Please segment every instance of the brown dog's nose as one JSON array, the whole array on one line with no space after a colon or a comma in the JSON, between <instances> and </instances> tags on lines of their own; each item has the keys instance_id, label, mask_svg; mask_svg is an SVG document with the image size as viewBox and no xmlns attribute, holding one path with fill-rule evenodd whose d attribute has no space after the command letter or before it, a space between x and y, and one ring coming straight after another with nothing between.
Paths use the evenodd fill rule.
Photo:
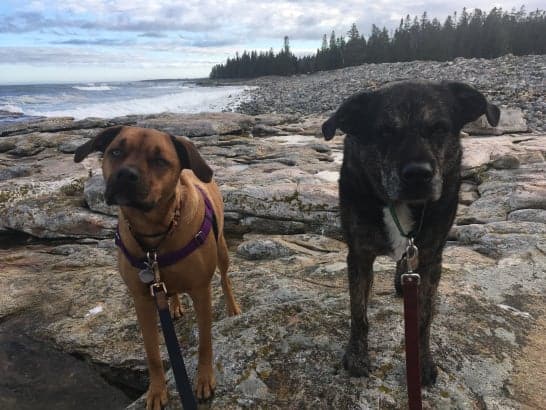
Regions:
<instances>
[{"instance_id":1,"label":"brown dog's nose","mask_svg":"<svg viewBox=\"0 0 546 410\"><path fill-rule=\"evenodd\" d=\"M412 162L405 165L402 169L401 176L403 181L411 184L426 183L431 181L433 174L431 165L425 162Z\"/></svg>"},{"instance_id":2,"label":"brown dog's nose","mask_svg":"<svg viewBox=\"0 0 546 410\"><path fill-rule=\"evenodd\" d=\"M124 167L119 170L116 177L118 181L123 182L131 183L135 183L139 181L139 173L136 169L129 167Z\"/></svg>"}]
</instances>

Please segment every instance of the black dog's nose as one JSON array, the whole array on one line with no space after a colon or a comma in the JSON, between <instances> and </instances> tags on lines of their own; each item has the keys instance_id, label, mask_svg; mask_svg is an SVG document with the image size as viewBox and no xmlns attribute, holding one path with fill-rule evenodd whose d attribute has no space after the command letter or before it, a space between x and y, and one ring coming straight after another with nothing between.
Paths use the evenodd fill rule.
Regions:
<instances>
[{"instance_id":1,"label":"black dog's nose","mask_svg":"<svg viewBox=\"0 0 546 410\"><path fill-rule=\"evenodd\" d=\"M423 162L412 162L405 165L402 169L401 176L404 182L409 183L423 183L430 182L433 176L432 168L430 164Z\"/></svg>"},{"instance_id":2,"label":"black dog's nose","mask_svg":"<svg viewBox=\"0 0 546 410\"><path fill-rule=\"evenodd\" d=\"M138 182L139 178L139 173L136 169L128 167L124 167L119 170L117 174L117 180L123 182L131 183L135 183Z\"/></svg>"}]
</instances>

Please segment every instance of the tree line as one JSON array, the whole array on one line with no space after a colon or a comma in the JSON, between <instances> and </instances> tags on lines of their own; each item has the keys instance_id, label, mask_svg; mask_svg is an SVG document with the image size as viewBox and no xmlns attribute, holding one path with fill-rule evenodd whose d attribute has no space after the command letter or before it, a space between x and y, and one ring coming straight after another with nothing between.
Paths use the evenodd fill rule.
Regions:
<instances>
[{"instance_id":1,"label":"tree line","mask_svg":"<svg viewBox=\"0 0 546 410\"><path fill-rule=\"evenodd\" d=\"M454 13L446 18L442 25L436 17L430 20L425 11L420 18L407 15L405 19L401 19L399 26L391 33L384 27L380 29L374 24L370 34L367 38L360 34L356 24L352 25L346 36L337 36L333 30L329 37L325 34L322 39L322 45L314 55L297 57L291 52L288 37L284 37L284 47L277 54L271 48L268 52L246 51L212 68L209 78L253 78L258 76L303 74L369 63L398 62L417 60L447 61L457 57L474 58L494 58L510 53L515 55L546 54L546 11L538 10L528 13L523 6L518 10L506 11L495 7L488 13L475 8L470 13L465 7L460 14Z\"/></svg>"}]
</instances>

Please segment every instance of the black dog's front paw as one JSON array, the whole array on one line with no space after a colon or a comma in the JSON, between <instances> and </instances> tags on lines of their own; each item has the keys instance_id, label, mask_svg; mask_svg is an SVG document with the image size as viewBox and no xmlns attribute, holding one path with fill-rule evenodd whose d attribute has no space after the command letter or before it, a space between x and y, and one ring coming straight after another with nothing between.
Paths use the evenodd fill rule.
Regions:
<instances>
[{"instance_id":1,"label":"black dog's front paw","mask_svg":"<svg viewBox=\"0 0 546 410\"><path fill-rule=\"evenodd\" d=\"M430 386L436 383L438 372L437 367L433 361L429 360L430 361L423 361L421 368L421 381L423 386Z\"/></svg>"},{"instance_id":2,"label":"black dog's front paw","mask_svg":"<svg viewBox=\"0 0 546 410\"><path fill-rule=\"evenodd\" d=\"M362 352L349 346L346 351L343 358L343 362L344 368L348 371L351 376L356 377L369 376L370 370L370 360L367 352Z\"/></svg>"}]
</instances>

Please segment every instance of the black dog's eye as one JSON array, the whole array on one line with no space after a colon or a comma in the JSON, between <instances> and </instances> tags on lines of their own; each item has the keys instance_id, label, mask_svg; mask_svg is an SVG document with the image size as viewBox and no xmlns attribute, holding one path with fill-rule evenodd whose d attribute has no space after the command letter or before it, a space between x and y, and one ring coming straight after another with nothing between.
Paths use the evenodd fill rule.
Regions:
<instances>
[{"instance_id":1,"label":"black dog's eye","mask_svg":"<svg viewBox=\"0 0 546 410\"><path fill-rule=\"evenodd\" d=\"M430 128L430 134L435 135L440 135L445 134L449 132L449 126L447 123L443 122L438 122L433 124Z\"/></svg>"},{"instance_id":2,"label":"black dog's eye","mask_svg":"<svg viewBox=\"0 0 546 410\"><path fill-rule=\"evenodd\" d=\"M122 153L123 153L122 150L118 149L113 149L109 151L109 155L114 158L118 158L121 157Z\"/></svg>"},{"instance_id":3,"label":"black dog's eye","mask_svg":"<svg viewBox=\"0 0 546 410\"><path fill-rule=\"evenodd\" d=\"M397 132L397 128L393 126L389 125L384 125L381 129L381 134L385 137L390 137L394 136Z\"/></svg>"}]
</instances>

